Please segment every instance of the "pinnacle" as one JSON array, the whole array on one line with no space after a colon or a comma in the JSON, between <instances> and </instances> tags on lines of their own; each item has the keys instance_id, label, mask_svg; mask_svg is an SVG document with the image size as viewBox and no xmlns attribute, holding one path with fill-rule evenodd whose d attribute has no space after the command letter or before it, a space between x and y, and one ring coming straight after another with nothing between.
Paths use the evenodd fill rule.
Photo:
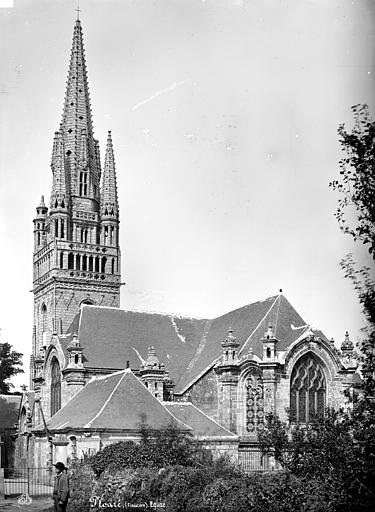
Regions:
<instances>
[{"instance_id":1,"label":"pinnacle","mask_svg":"<svg viewBox=\"0 0 375 512\"><path fill-rule=\"evenodd\" d=\"M101 204L101 212L103 216L118 216L118 208L117 187L113 147L111 135L111 131L108 131L107 144L106 149L105 160L102 183Z\"/></svg>"}]
</instances>

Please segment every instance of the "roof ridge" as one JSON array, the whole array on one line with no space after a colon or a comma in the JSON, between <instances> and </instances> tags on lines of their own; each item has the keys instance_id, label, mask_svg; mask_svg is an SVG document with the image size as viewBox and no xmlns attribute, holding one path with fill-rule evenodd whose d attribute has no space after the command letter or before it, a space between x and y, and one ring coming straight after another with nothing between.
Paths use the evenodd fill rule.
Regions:
<instances>
[{"instance_id":1,"label":"roof ridge","mask_svg":"<svg viewBox=\"0 0 375 512\"><path fill-rule=\"evenodd\" d=\"M103 306L92 304L82 304L80 308L96 308L120 311L124 312L128 312L144 314L148 314L164 316L183 319L202 320L209 321L213 321L222 317L229 314L247 307L253 305L260 303L265 302L272 299L276 299L282 296L285 298L280 292L279 294L275 295L268 296L263 299L257 300L235 308L218 315L207 318L207 315L201 316L195 315L195 316L176 312L172 312L158 311L150 309L121 308L117 307L109 306Z\"/></svg>"},{"instance_id":2,"label":"roof ridge","mask_svg":"<svg viewBox=\"0 0 375 512\"><path fill-rule=\"evenodd\" d=\"M110 306L103 306L92 304L82 304L82 308L88 308L92 309L94 308L107 309L119 311L124 312L128 312L144 314L151 314L163 316L183 319L202 320L209 320L204 317L193 316L189 315L183 315L179 313L173 312L167 312L148 310L137 309L127 308L127 309Z\"/></svg>"},{"instance_id":3,"label":"roof ridge","mask_svg":"<svg viewBox=\"0 0 375 512\"><path fill-rule=\"evenodd\" d=\"M141 385L143 390L150 394L153 400L156 400L156 403L161 405L168 415L175 421L179 424L183 425L188 430L194 430L188 425L187 425L176 417L168 410L164 404L155 397L150 389L144 386L138 377L132 372L130 368L116 372L112 374L105 376L108 377L117 374L117 375L123 373L122 377L119 380L113 389L103 405L99 411L85 426L85 428L90 428L93 423L103 412L123 380L126 375L131 374L136 380L137 384ZM100 377L95 380L102 380L104 377ZM89 382L94 381L93 379Z\"/></svg>"},{"instance_id":4,"label":"roof ridge","mask_svg":"<svg viewBox=\"0 0 375 512\"><path fill-rule=\"evenodd\" d=\"M271 306L263 317L245 341L243 345L239 351L238 354L239 355L242 353L245 347L250 340L252 336L257 330L263 322L267 317L276 303L280 296L280 295L281 294L277 295L274 301Z\"/></svg>"},{"instance_id":5,"label":"roof ridge","mask_svg":"<svg viewBox=\"0 0 375 512\"><path fill-rule=\"evenodd\" d=\"M123 375L119 380L111 392L104 404L100 409L98 413L85 425L85 428L90 428L92 424L102 413L117 389L127 372L123 370Z\"/></svg>"},{"instance_id":6,"label":"roof ridge","mask_svg":"<svg viewBox=\"0 0 375 512\"><path fill-rule=\"evenodd\" d=\"M126 371L128 369L122 369L120 370L115 371L117 372L110 373L103 375L95 376L97 375L92 376L90 380L87 383L87 384L91 382L102 380L103 380L110 377L121 374L121 373Z\"/></svg>"},{"instance_id":7,"label":"roof ridge","mask_svg":"<svg viewBox=\"0 0 375 512\"><path fill-rule=\"evenodd\" d=\"M268 296L263 299L254 301L255 302L250 302L244 305L233 309L217 316L211 320L215 320L232 313L253 305L260 303L265 302L272 299L276 299L278 298L283 294L276 294L278 295L274 295Z\"/></svg>"}]
</instances>

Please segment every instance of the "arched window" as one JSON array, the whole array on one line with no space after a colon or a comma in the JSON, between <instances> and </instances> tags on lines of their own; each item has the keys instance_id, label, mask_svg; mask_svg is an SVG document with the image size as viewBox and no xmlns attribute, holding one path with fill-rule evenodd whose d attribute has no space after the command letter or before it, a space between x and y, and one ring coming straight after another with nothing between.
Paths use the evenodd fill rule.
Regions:
<instances>
[{"instance_id":1,"label":"arched window","mask_svg":"<svg viewBox=\"0 0 375 512\"><path fill-rule=\"evenodd\" d=\"M27 456L27 439L25 435L22 435L27 432L26 425L26 411L25 407L23 407L21 412L19 424L19 445L20 453L19 455L24 462Z\"/></svg>"},{"instance_id":2,"label":"arched window","mask_svg":"<svg viewBox=\"0 0 375 512\"><path fill-rule=\"evenodd\" d=\"M112 258L111 267L111 273L114 274L115 266L115 262L114 258Z\"/></svg>"},{"instance_id":3,"label":"arched window","mask_svg":"<svg viewBox=\"0 0 375 512\"><path fill-rule=\"evenodd\" d=\"M106 257L102 257L101 262L101 273L105 273L106 269L105 266L106 268L106 259L107 261Z\"/></svg>"},{"instance_id":4,"label":"arched window","mask_svg":"<svg viewBox=\"0 0 375 512\"><path fill-rule=\"evenodd\" d=\"M309 353L299 359L293 369L291 377L290 406L291 421L297 421L301 423L307 423L316 415L323 414L325 406L326 386L324 373L321 365L317 357Z\"/></svg>"},{"instance_id":5,"label":"arched window","mask_svg":"<svg viewBox=\"0 0 375 512\"><path fill-rule=\"evenodd\" d=\"M65 236L65 224L63 218L61 221L61 230L60 234L61 238L64 238Z\"/></svg>"},{"instance_id":6,"label":"arched window","mask_svg":"<svg viewBox=\"0 0 375 512\"><path fill-rule=\"evenodd\" d=\"M80 270L81 257L78 253L76 256L76 270Z\"/></svg>"},{"instance_id":7,"label":"arched window","mask_svg":"<svg viewBox=\"0 0 375 512\"><path fill-rule=\"evenodd\" d=\"M93 257L91 256L89 256L89 266L88 270L91 271L93 271Z\"/></svg>"},{"instance_id":8,"label":"arched window","mask_svg":"<svg viewBox=\"0 0 375 512\"><path fill-rule=\"evenodd\" d=\"M87 269L87 256L85 255L83 255L82 260L82 270L86 271Z\"/></svg>"},{"instance_id":9,"label":"arched window","mask_svg":"<svg viewBox=\"0 0 375 512\"><path fill-rule=\"evenodd\" d=\"M60 366L58 361L56 357L53 357L51 364L51 417L61 408L61 379Z\"/></svg>"},{"instance_id":10,"label":"arched window","mask_svg":"<svg viewBox=\"0 0 375 512\"><path fill-rule=\"evenodd\" d=\"M86 172L82 172L80 173L79 188L79 195L82 196L87 196L87 174Z\"/></svg>"},{"instance_id":11,"label":"arched window","mask_svg":"<svg viewBox=\"0 0 375 512\"><path fill-rule=\"evenodd\" d=\"M83 243L87 243L88 239L88 229L82 227L81 230L81 242Z\"/></svg>"},{"instance_id":12,"label":"arched window","mask_svg":"<svg viewBox=\"0 0 375 512\"><path fill-rule=\"evenodd\" d=\"M58 219L55 219L55 236L57 239L59 235L58 234Z\"/></svg>"},{"instance_id":13,"label":"arched window","mask_svg":"<svg viewBox=\"0 0 375 512\"><path fill-rule=\"evenodd\" d=\"M77 437L73 436L71 438L70 436L71 446L71 456L73 460L77 459L77 443L76 438Z\"/></svg>"},{"instance_id":14,"label":"arched window","mask_svg":"<svg viewBox=\"0 0 375 512\"><path fill-rule=\"evenodd\" d=\"M45 332L47 329L47 308L45 304L43 303L41 307L42 321L42 332Z\"/></svg>"},{"instance_id":15,"label":"arched window","mask_svg":"<svg viewBox=\"0 0 375 512\"><path fill-rule=\"evenodd\" d=\"M64 265L64 255L63 251L61 251L60 256L60 268L62 269Z\"/></svg>"},{"instance_id":16,"label":"arched window","mask_svg":"<svg viewBox=\"0 0 375 512\"><path fill-rule=\"evenodd\" d=\"M261 373L262 372L254 370L247 378L245 382L246 396L246 430L248 433L255 434L264 428L264 412L263 389L263 385Z\"/></svg>"},{"instance_id":17,"label":"arched window","mask_svg":"<svg viewBox=\"0 0 375 512\"><path fill-rule=\"evenodd\" d=\"M69 253L68 256L68 269L74 269L74 255L73 253Z\"/></svg>"}]
</instances>

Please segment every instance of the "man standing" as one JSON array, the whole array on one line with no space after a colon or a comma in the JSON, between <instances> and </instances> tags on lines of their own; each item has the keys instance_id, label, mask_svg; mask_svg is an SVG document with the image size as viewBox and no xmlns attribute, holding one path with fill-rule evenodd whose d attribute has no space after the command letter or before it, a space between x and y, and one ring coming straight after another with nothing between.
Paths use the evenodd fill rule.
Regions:
<instances>
[{"instance_id":1,"label":"man standing","mask_svg":"<svg viewBox=\"0 0 375 512\"><path fill-rule=\"evenodd\" d=\"M54 508L56 512L65 512L67 506L69 495L69 486L68 477L66 472L67 468L65 466L62 462L58 462L54 465L56 469L56 473L53 492Z\"/></svg>"}]
</instances>

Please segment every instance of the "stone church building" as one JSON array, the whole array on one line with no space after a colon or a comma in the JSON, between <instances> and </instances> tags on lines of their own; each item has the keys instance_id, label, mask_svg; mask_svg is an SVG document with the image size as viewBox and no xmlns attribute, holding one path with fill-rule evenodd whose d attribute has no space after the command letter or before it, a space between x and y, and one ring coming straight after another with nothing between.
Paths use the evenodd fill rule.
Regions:
<instances>
[{"instance_id":1,"label":"stone church building","mask_svg":"<svg viewBox=\"0 0 375 512\"><path fill-rule=\"evenodd\" d=\"M305 423L327 406L341 406L344 402L343 391L358 378L353 344L347 333L339 351L321 331L313 331L281 293L212 319L200 319L171 315L120 310L121 260L119 241L119 209L113 143L109 131L102 170L98 141L94 137L81 22L75 23L62 119L53 141L51 166L53 179L51 196L47 207L42 195L34 221L33 287L34 311L30 391L24 394L20 408L18 457L22 461L42 467L58 460L68 461L100 449L107 444L120 439L138 439L140 425L145 422L152 428L159 428L173 421L181 430L189 432L216 451L227 452L247 469L263 467L270 461L261 460L257 450L257 435L264 426L265 413L274 411L286 420L288 409L291 420Z\"/></svg>"}]
</instances>

